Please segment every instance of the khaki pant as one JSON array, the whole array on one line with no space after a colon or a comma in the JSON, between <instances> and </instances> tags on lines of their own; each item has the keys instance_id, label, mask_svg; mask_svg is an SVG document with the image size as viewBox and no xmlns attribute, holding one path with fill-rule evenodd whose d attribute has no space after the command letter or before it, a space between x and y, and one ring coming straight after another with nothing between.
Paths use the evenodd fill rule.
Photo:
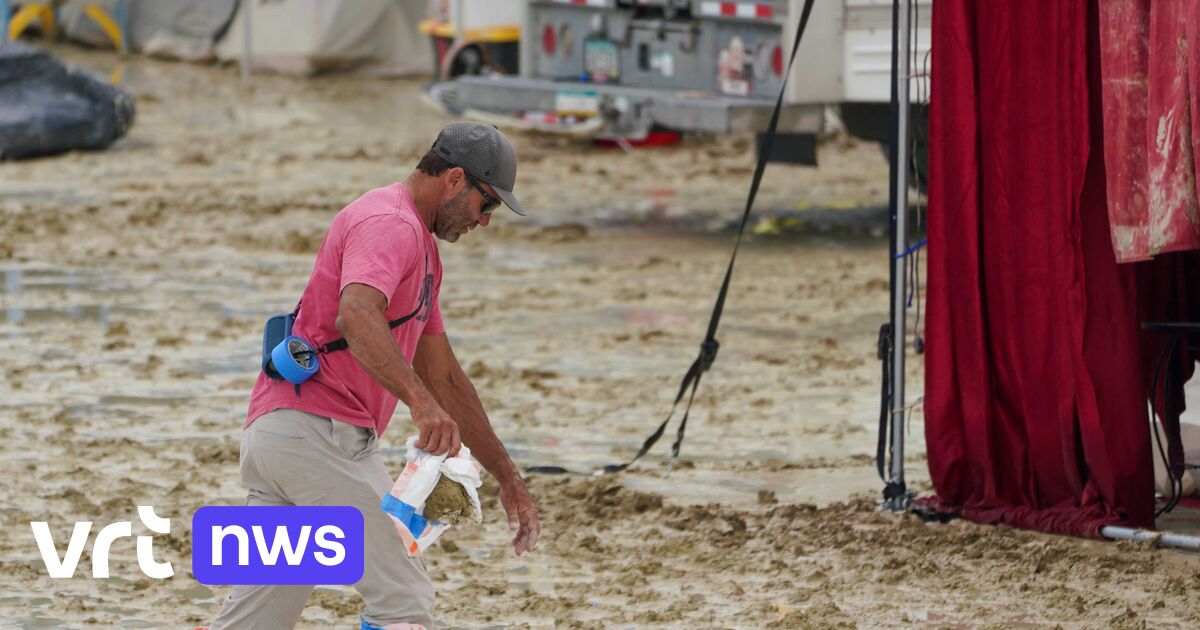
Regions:
<instances>
[{"instance_id":1,"label":"khaki pant","mask_svg":"<svg viewBox=\"0 0 1200 630\"><path fill-rule=\"evenodd\" d=\"M353 505L362 512L365 524L365 572L355 587L366 603L363 620L378 627L401 622L431 626L435 595L422 560L408 556L391 520L378 505L394 483L378 452L376 431L296 410L282 409L260 416L244 431L241 446L241 479L249 490L246 505ZM211 625L211 629L291 629L298 621L314 586L276 586L236 586L225 602L218 618Z\"/></svg>"}]
</instances>

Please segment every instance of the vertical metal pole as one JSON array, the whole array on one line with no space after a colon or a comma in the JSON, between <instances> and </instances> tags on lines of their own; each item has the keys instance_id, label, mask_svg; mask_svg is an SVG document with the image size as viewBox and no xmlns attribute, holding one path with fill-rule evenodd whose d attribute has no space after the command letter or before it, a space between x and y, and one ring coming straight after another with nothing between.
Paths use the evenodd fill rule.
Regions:
<instances>
[{"instance_id":1,"label":"vertical metal pole","mask_svg":"<svg viewBox=\"0 0 1200 630\"><path fill-rule=\"evenodd\" d=\"M453 45L456 46L465 40L465 25L466 27L464 1L462 0L455 0L455 14L454 19L455 35Z\"/></svg>"},{"instance_id":2,"label":"vertical metal pole","mask_svg":"<svg viewBox=\"0 0 1200 630\"><path fill-rule=\"evenodd\" d=\"M896 170L895 187L895 229L893 234L896 270L896 276L892 286L893 340L891 431L892 442L890 481L900 488L907 489L904 482L905 392L905 362L907 346L906 302L909 258L906 254L907 245L909 149L908 142L910 51L910 0L899 0L897 21L898 64L895 77L898 108L897 114L898 122L894 150ZM888 507L894 511L907 509L910 499L906 492L889 500Z\"/></svg>"},{"instance_id":3,"label":"vertical metal pole","mask_svg":"<svg viewBox=\"0 0 1200 630\"><path fill-rule=\"evenodd\" d=\"M131 47L129 42L130 34L128 23L128 11L124 0L118 0L115 8L116 14L116 19L121 35L120 49L119 53L123 56L127 55Z\"/></svg>"},{"instance_id":4,"label":"vertical metal pole","mask_svg":"<svg viewBox=\"0 0 1200 630\"><path fill-rule=\"evenodd\" d=\"M3 28L3 32L0 35L0 41L8 41L9 23L11 16L11 8L9 0L0 0L0 24Z\"/></svg>"},{"instance_id":5,"label":"vertical metal pole","mask_svg":"<svg viewBox=\"0 0 1200 630\"><path fill-rule=\"evenodd\" d=\"M251 24L253 17L253 6L254 0L241 0L243 15L241 67L241 78L244 80L249 80L251 73L252 56L251 45Z\"/></svg>"},{"instance_id":6,"label":"vertical metal pole","mask_svg":"<svg viewBox=\"0 0 1200 630\"><path fill-rule=\"evenodd\" d=\"M535 44L531 39L536 36L540 41L541 33L535 33L530 21L531 13L528 2L519 2L518 21L520 31L518 41L518 75L522 77L528 77L533 75L533 53Z\"/></svg>"}]
</instances>

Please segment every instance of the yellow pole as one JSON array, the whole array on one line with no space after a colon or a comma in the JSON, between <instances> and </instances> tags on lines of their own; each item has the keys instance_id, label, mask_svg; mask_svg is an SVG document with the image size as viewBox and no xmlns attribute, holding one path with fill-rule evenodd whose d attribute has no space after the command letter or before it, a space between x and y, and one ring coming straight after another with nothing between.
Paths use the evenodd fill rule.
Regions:
<instances>
[{"instance_id":1,"label":"yellow pole","mask_svg":"<svg viewBox=\"0 0 1200 630\"><path fill-rule=\"evenodd\" d=\"M119 52L124 49L124 38L120 27L114 19L98 5L94 4L87 4L84 10L86 15L96 22L109 39L113 42L115 49Z\"/></svg>"},{"instance_id":2,"label":"yellow pole","mask_svg":"<svg viewBox=\"0 0 1200 630\"><path fill-rule=\"evenodd\" d=\"M43 11L44 5L38 4L29 4L20 8L13 16L8 25L8 36L9 40L15 40L35 21L40 18L44 19L44 15Z\"/></svg>"}]
</instances>

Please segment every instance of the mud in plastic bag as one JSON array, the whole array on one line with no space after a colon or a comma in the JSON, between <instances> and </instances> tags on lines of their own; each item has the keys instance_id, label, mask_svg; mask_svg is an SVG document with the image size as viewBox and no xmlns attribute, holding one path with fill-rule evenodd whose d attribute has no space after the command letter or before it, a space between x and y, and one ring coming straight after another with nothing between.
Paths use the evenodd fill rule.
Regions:
<instances>
[{"instance_id":1,"label":"mud in plastic bag","mask_svg":"<svg viewBox=\"0 0 1200 630\"><path fill-rule=\"evenodd\" d=\"M469 448L464 445L457 456L451 457L431 455L414 446L417 436L407 439L406 467L381 503L381 509L389 515L402 539L410 556L420 555L454 524L465 518L478 522L483 521L478 489L482 484L480 476L481 466L471 457ZM444 520L426 517L426 507L434 507L439 514L428 513L430 517L439 517ZM427 506L435 489L439 489L432 506ZM464 502L468 509L460 509Z\"/></svg>"}]
</instances>

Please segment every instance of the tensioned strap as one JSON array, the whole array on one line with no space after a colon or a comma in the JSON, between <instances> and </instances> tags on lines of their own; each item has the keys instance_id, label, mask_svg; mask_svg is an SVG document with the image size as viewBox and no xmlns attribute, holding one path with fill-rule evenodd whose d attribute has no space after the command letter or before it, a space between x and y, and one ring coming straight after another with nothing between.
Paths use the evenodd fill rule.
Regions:
<instances>
[{"instance_id":1,"label":"tensioned strap","mask_svg":"<svg viewBox=\"0 0 1200 630\"><path fill-rule=\"evenodd\" d=\"M678 456L684 436L690 411L702 374L710 368L716 357L719 347L716 334L725 303L736 258L748 219L756 197L777 130L788 79L813 6L813 0L805 0L799 24L777 101L762 143L732 254L711 316L705 339L701 344L699 355L685 374L669 414L655 432L649 436L632 460L623 464L605 466L604 473L618 472L627 468L647 453L662 436L689 387L691 391L671 451L670 466Z\"/></svg>"},{"instance_id":2,"label":"tensioned strap","mask_svg":"<svg viewBox=\"0 0 1200 630\"><path fill-rule=\"evenodd\" d=\"M317 352L321 354L343 350L348 347L348 343L344 337L342 337L327 343L317 348ZM389 322L389 329L393 329L403 324L419 314L424 306L423 301L411 313Z\"/></svg>"}]
</instances>

